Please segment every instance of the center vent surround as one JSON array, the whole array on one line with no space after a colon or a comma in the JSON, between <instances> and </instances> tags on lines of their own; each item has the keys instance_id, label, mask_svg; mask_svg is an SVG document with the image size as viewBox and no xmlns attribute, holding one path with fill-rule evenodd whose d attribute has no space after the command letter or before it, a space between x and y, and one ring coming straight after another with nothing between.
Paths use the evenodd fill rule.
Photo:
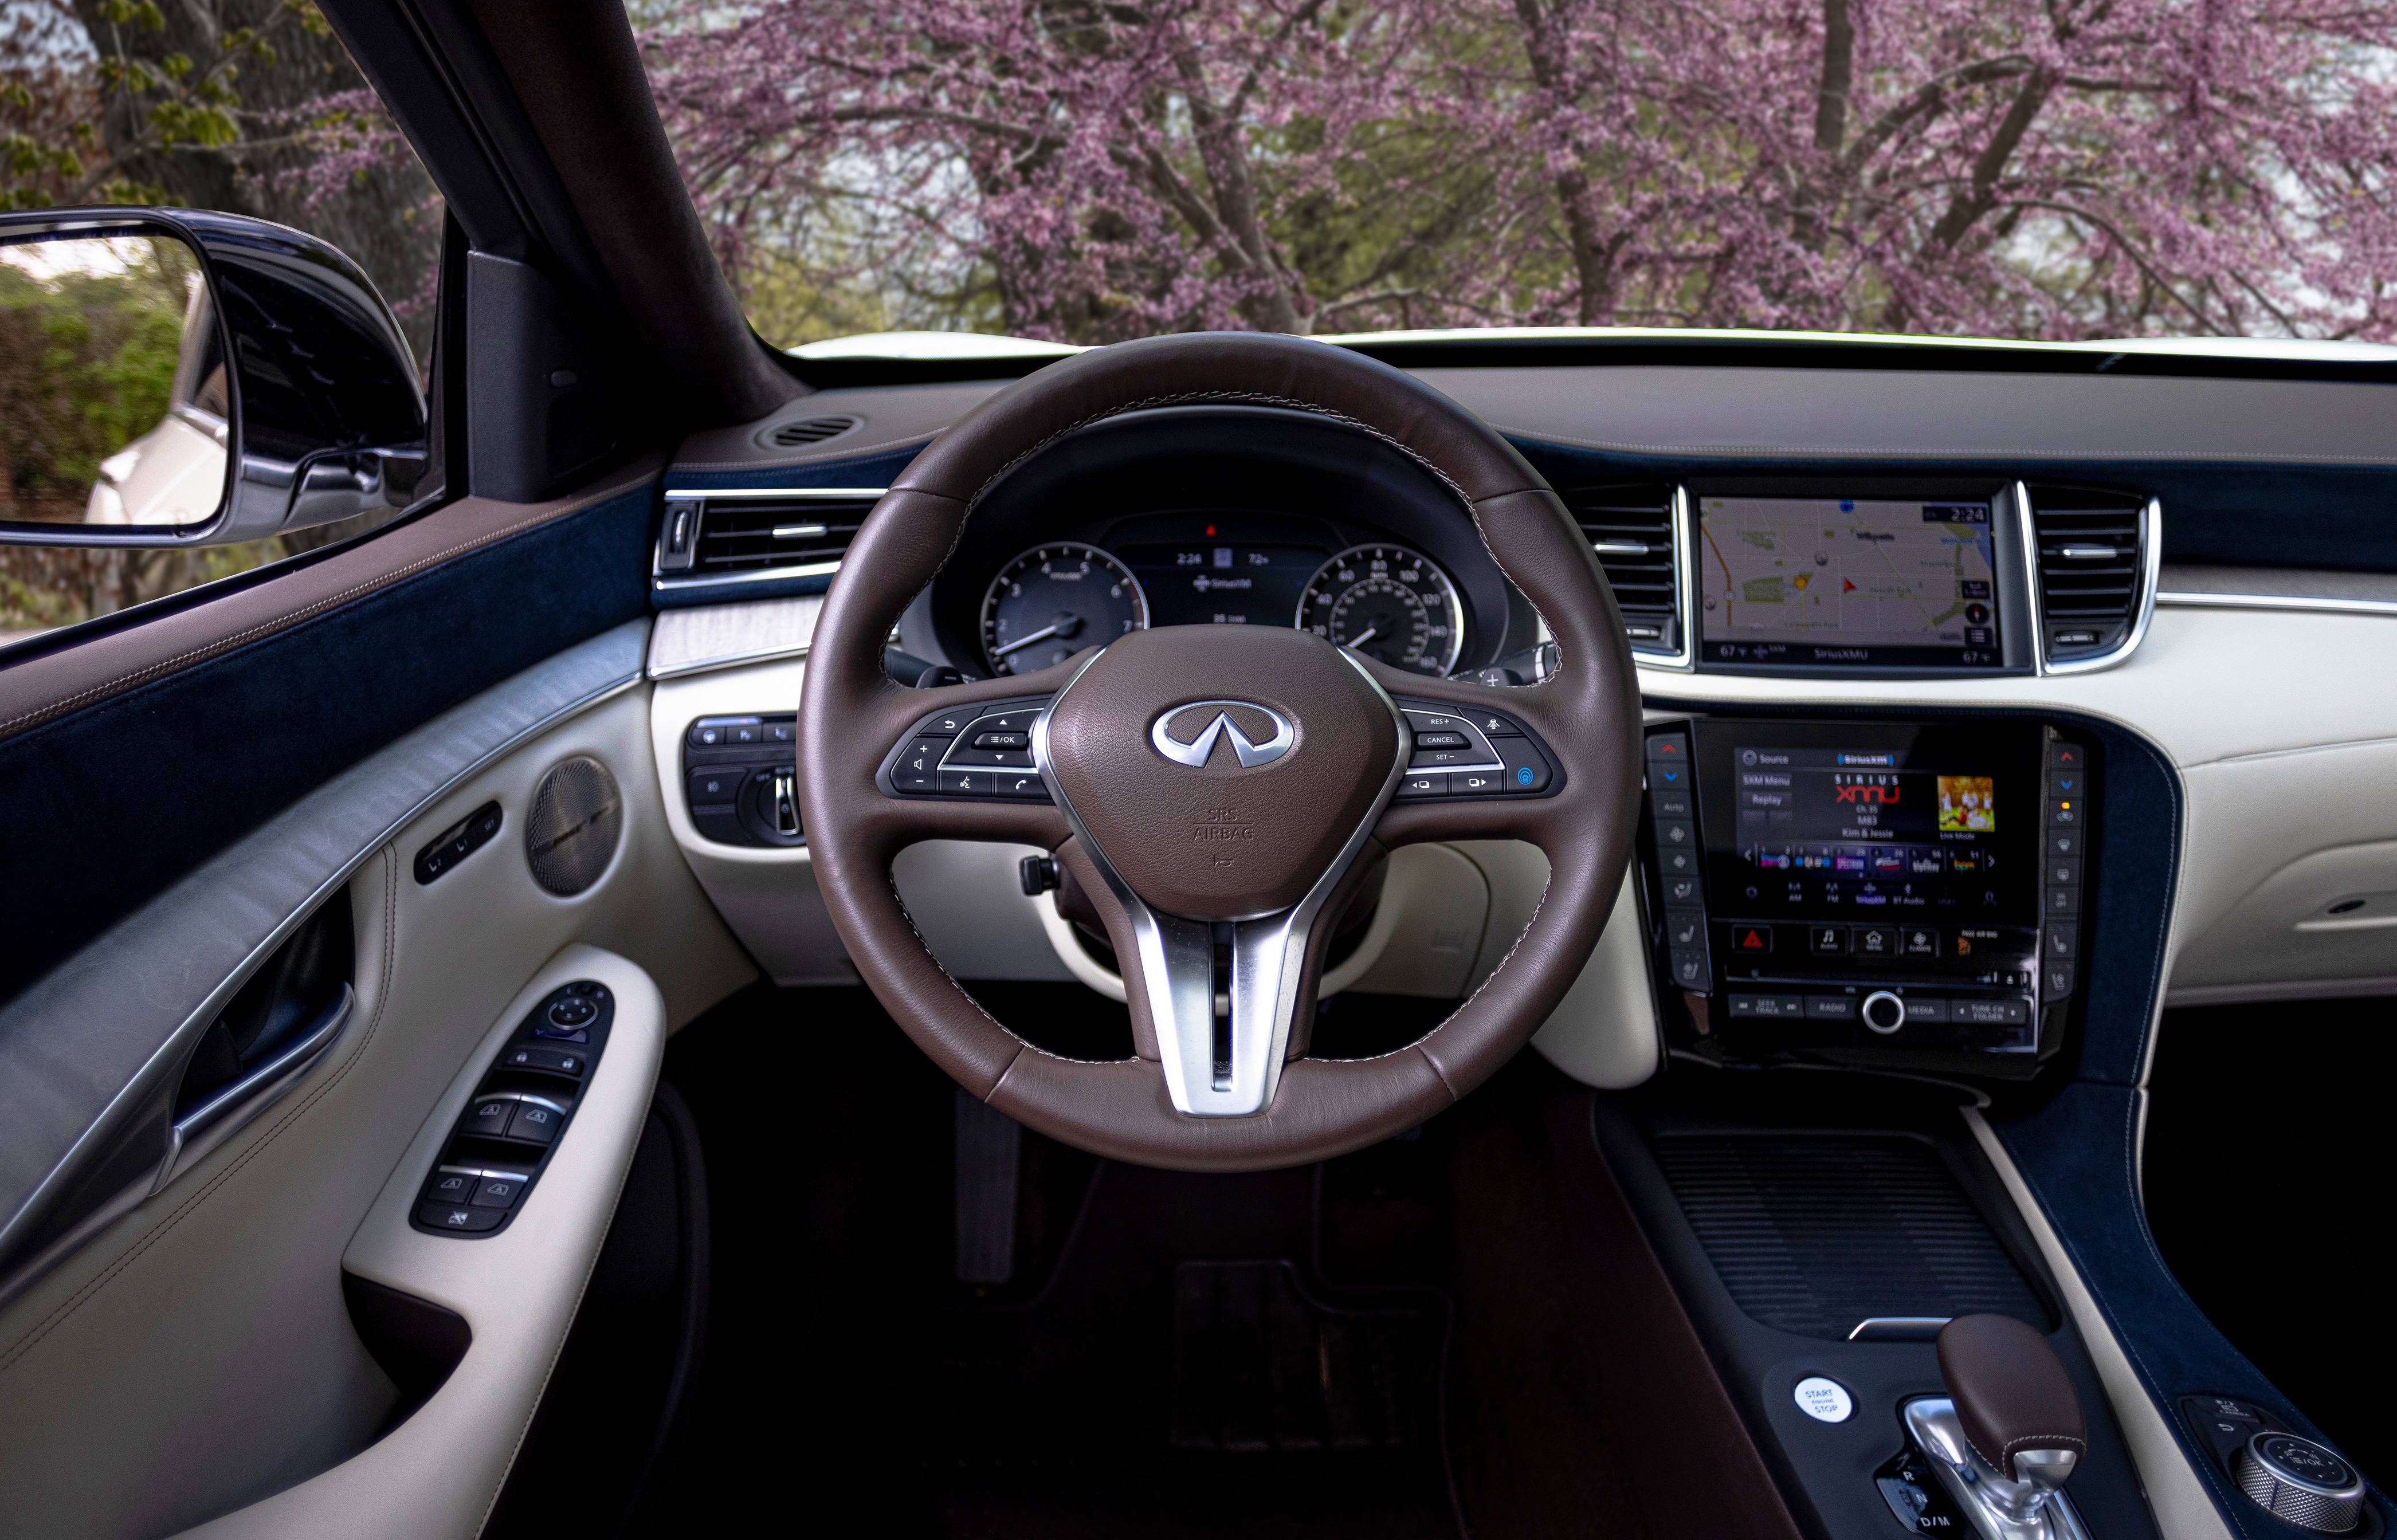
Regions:
<instances>
[{"instance_id":1,"label":"center vent surround","mask_svg":"<svg viewBox=\"0 0 2397 1540\"><path fill-rule=\"evenodd\" d=\"M1560 494L1599 559L1622 611L1627 640L1636 654L1679 662L1689 656L1680 552L1683 537L1680 490L1671 483L1629 483L1571 488Z\"/></svg>"}]
</instances>

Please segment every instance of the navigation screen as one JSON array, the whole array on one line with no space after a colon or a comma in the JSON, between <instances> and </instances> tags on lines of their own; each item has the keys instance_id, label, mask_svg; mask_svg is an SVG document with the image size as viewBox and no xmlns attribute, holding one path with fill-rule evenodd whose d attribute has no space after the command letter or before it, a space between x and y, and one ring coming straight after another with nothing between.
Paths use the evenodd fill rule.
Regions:
<instances>
[{"instance_id":1,"label":"navigation screen","mask_svg":"<svg viewBox=\"0 0 2397 1540\"><path fill-rule=\"evenodd\" d=\"M1709 662L1758 664L1861 664L1994 668L2001 666L1991 506L1986 502L1708 497L1700 498L1698 576L1702 656Z\"/></svg>"}]
</instances>

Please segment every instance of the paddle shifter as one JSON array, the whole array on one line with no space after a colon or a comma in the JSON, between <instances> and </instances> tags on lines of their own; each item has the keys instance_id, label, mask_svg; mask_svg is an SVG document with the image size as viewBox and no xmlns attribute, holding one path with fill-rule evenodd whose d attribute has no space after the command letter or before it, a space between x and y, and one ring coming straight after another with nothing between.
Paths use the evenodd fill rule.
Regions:
<instances>
[{"instance_id":1,"label":"paddle shifter","mask_svg":"<svg viewBox=\"0 0 2397 1540\"><path fill-rule=\"evenodd\" d=\"M2087 1532L2060 1491L2086 1449L2086 1425L2069 1374L2042 1334L2011 1317L1984 1314L1953 1319L1938 1334L1936 1353L1948 1397L1918 1399L1906 1405L1904 1417L1910 1435L1932 1464L1937 1478L1984 1540L2087 1540Z\"/></svg>"}]
</instances>

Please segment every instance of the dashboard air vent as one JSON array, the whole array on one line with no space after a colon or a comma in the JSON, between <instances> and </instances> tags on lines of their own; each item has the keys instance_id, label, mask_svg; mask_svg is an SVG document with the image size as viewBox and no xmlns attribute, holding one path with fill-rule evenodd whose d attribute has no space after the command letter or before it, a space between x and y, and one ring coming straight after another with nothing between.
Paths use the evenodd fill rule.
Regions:
<instances>
[{"instance_id":1,"label":"dashboard air vent","mask_svg":"<svg viewBox=\"0 0 2397 1540\"><path fill-rule=\"evenodd\" d=\"M843 435L862 426L864 419L851 415L836 414L809 417L774 424L759 433L758 439L763 446L777 449L799 449L820 444Z\"/></svg>"},{"instance_id":2,"label":"dashboard air vent","mask_svg":"<svg viewBox=\"0 0 2397 1540\"><path fill-rule=\"evenodd\" d=\"M1661 482L1588 487L1566 489L1561 496L1598 556L1624 617L1627 637L1634 652L1677 655L1683 650L1675 545L1675 487Z\"/></svg>"},{"instance_id":3,"label":"dashboard air vent","mask_svg":"<svg viewBox=\"0 0 2397 1540\"><path fill-rule=\"evenodd\" d=\"M2134 494L2069 487L2033 486L2026 489L2037 551L2037 570L2044 655L2051 666L2104 658L2123 649L2133 637L2145 606L2153 600L2148 592L2150 554L2145 547L2148 500Z\"/></svg>"},{"instance_id":4,"label":"dashboard air vent","mask_svg":"<svg viewBox=\"0 0 2397 1540\"><path fill-rule=\"evenodd\" d=\"M670 493L659 554L659 572L707 579L777 569L824 566L838 562L879 495L864 491L843 495L711 495L690 498Z\"/></svg>"}]
</instances>

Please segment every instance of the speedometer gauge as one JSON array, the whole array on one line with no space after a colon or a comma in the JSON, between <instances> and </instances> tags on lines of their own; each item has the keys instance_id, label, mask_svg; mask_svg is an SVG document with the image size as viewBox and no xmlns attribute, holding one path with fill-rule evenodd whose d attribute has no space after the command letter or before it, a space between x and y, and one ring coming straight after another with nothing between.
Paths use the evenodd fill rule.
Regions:
<instances>
[{"instance_id":1,"label":"speedometer gauge","mask_svg":"<svg viewBox=\"0 0 2397 1540\"><path fill-rule=\"evenodd\" d=\"M1397 544L1367 544L1338 553L1316 573L1302 596L1295 624L1345 647L1363 652L1393 666L1434 676L1446 676L1455 664L1463 640L1462 605L1452 581L1438 566L1417 552Z\"/></svg>"},{"instance_id":2,"label":"speedometer gauge","mask_svg":"<svg viewBox=\"0 0 2397 1540\"><path fill-rule=\"evenodd\" d=\"M1135 577L1110 555L1086 543L1058 541L1025 551L1010 561L992 583L982 606L982 642L988 664L998 675L1030 674L1057 663L1086 648L1103 645L1148 624L1147 599Z\"/></svg>"}]
</instances>

